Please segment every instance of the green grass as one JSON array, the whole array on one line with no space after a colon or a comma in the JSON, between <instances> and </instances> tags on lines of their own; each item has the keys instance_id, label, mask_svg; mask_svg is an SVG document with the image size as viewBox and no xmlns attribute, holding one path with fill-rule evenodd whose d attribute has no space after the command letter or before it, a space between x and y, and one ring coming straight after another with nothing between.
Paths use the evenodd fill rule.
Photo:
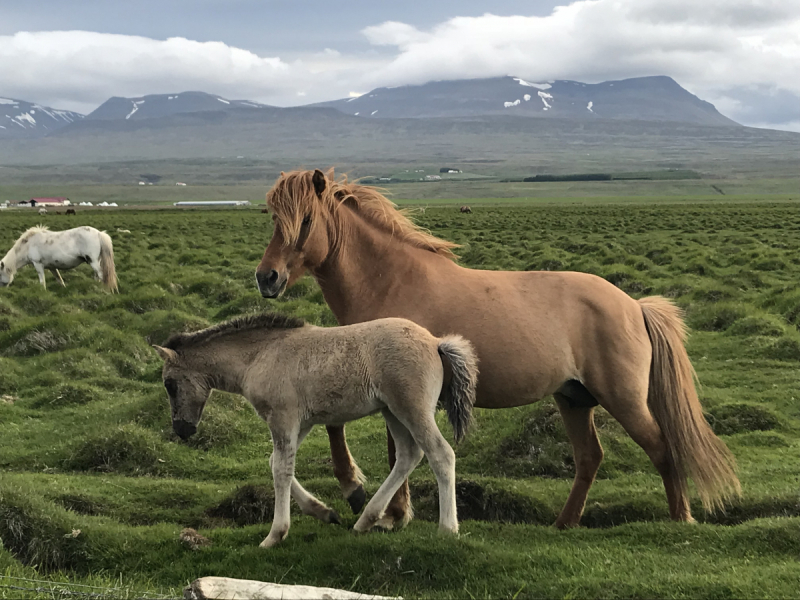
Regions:
<instances>
[{"instance_id":1,"label":"green grass","mask_svg":"<svg viewBox=\"0 0 800 600\"><path fill-rule=\"evenodd\" d=\"M662 483L644 454L603 410L598 410L597 425L607 455L590 495L581 529L560 533L550 528L569 491L573 469L571 450L552 402L501 411L478 410L477 427L457 449L458 502L463 534L456 540L436 535L437 499L433 476L425 464L411 476L417 517L404 532L356 536L347 530L355 521L333 478L325 430L313 430L299 452L298 478L343 516L343 526L328 526L296 513L285 545L265 553L256 546L268 532L272 500L267 458L272 449L267 428L242 397L214 392L197 435L186 445L172 434L158 357L148 344L162 342L171 332L199 328L233 315L264 310L282 310L323 326L336 323L315 283L307 277L282 300L266 301L256 293L252 275L271 233L271 219L255 211L81 211L68 225L89 224L108 231L114 239L121 294L105 294L85 266L64 273L64 290L48 275L49 291L41 290L31 266L19 272L13 285L0 292L0 598L18 597L10 586L48 587L66 581L115 589L116 598L148 592L176 598L182 586L198 576L217 575L337 587L404 597L794 597L800 573L800 368L800 215L793 203L718 196L708 203L687 199L610 202L594 200L499 206L500 200L474 204L471 216L432 206L417 217L436 234L461 243L462 263L475 268L577 270L599 274L633 295L665 294L683 306L694 331L688 349L698 372L707 419L737 455L744 492L742 502L721 513L706 516L694 501L697 526L670 523ZM374 416L348 427L348 441L373 493L387 473L384 424ZM37 214L3 213L0 248L4 252L22 231L40 220ZM213 540L213 547L193 552L179 544L178 532L189 525ZM47 589L34 598L64 597Z\"/></svg>"}]
</instances>

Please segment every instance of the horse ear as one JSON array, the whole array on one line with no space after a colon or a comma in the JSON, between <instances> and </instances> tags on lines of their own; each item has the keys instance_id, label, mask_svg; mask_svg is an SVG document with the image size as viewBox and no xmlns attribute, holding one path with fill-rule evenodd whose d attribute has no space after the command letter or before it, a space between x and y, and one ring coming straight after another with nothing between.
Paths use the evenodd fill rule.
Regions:
<instances>
[{"instance_id":1,"label":"horse ear","mask_svg":"<svg viewBox=\"0 0 800 600\"><path fill-rule=\"evenodd\" d=\"M285 177L285 174L282 170L280 173L281 177Z\"/></svg>"},{"instance_id":2,"label":"horse ear","mask_svg":"<svg viewBox=\"0 0 800 600\"><path fill-rule=\"evenodd\" d=\"M316 169L313 174L312 179L314 186L316 194L320 197L325 190L327 186L327 180L322 172L318 169Z\"/></svg>"},{"instance_id":3,"label":"horse ear","mask_svg":"<svg viewBox=\"0 0 800 600\"><path fill-rule=\"evenodd\" d=\"M157 345L151 345L157 352L161 358L165 361L172 360L177 358L177 353L173 350L166 348L161 347Z\"/></svg>"}]
</instances>

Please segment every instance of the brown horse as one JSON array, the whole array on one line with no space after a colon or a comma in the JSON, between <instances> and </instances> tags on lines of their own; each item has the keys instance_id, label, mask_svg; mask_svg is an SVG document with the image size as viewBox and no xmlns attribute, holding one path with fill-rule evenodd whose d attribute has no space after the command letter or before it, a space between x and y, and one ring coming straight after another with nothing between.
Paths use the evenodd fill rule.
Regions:
<instances>
[{"instance_id":1,"label":"brown horse","mask_svg":"<svg viewBox=\"0 0 800 600\"><path fill-rule=\"evenodd\" d=\"M686 331L679 309L663 297L635 300L601 277L577 272L511 272L472 270L457 265L452 251L456 245L424 232L375 189L316 171L283 173L266 197L275 219L274 233L255 275L262 296L277 297L307 270L316 278L331 309L341 325L391 316L404 317L429 329L436 336L457 332L473 343L481 364L476 407L503 408L529 404L554 394L574 451L576 471L573 487L555 525L563 528L577 525L603 456L593 419L595 405L603 406L647 453L663 480L672 519L691 522L687 479L692 478L705 509L713 510L741 492L733 456L706 424L694 384L695 373L684 346ZM328 428L335 471L347 499L362 497L357 468L346 446L343 428ZM407 521L411 514L408 488L403 486L392 501L381 525ZM390 461L394 443L389 439Z\"/></svg>"}]
</instances>

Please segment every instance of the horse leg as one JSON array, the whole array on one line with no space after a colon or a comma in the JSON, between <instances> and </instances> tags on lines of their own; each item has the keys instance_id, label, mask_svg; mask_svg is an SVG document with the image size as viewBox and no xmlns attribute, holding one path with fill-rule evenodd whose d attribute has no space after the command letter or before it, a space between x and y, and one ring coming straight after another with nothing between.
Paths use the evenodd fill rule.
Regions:
<instances>
[{"instance_id":1,"label":"horse leg","mask_svg":"<svg viewBox=\"0 0 800 600\"><path fill-rule=\"evenodd\" d=\"M554 395L565 426L566 431L573 448L576 472L572 488L568 498L560 514L555 523L555 527L562 529L577 526L583 512L588 494L603 458L603 452L594 423L594 407L588 406L580 406L568 396L560 393Z\"/></svg>"},{"instance_id":2,"label":"horse leg","mask_svg":"<svg viewBox=\"0 0 800 600\"><path fill-rule=\"evenodd\" d=\"M354 514L359 513L363 507L366 499L366 495L363 485L364 478L363 474L352 458L347 445L345 437L344 426L327 426L327 430L335 476L339 482L343 496L348 502Z\"/></svg>"},{"instance_id":3,"label":"horse leg","mask_svg":"<svg viewBox=\"0 0 800 600\"><path fill-rule=\"evenodd\" d=\"M340 519L338 514L316 498L315 496L304 489L297 479L293 476L291 484L291 496L297 503L304 514L312 516L326 523L333 524L340 524ZM299 434L297 445L298 448L312 428L308 427ZM270 457L270 468L273 469L274 452Z\"/></svg>"},{"instance_id":4,"label":"horse leg","mask_svg":"<svg viewBox=\"0 0 800 600\"><path fill-rule=\"evenodd\" d=\"M594 365L588 379L587 387L598 401L621 425L631 437L646 453L662 478L668 500L671 519L678 521L694 521L691 515L685 482L680 479L673 466L662 431L648 405L650 354L639 352L632 352L615 360L611 356L601 363Z\"/></svg>"},{"instance_id":5,"label":"horse leg","mask_svg":"<svg viewBox=\"0 0 800 600\"><path fill-rule=\"evenodd\" d=\"M36 270L38 275L39 281L43 288L46 289L45 274L43 264L34 262L33 265Z\"/></svg>"},{"instance_id":6,"label":"horse leg","mask_svg":"<svg viewBox=\"0 0 800 600\"><path fill-rule=\"evenodd\" d=\"M58 279L62 286L62 287L66 287L66 286L60 273L57 269L50 269L51 273Z\"/></svg>"},{"instance_id":7,"label":"horse leg","mask_svg":"<svg viewBox=\"0 0 800 600\"><path fill-rule=\"evenodd\" d=\"M97 280L101 282L103 281L103 271L98 256L98 258L93 260L89 263L95 274Z\"/></svg>"},{"instance_id":8,"label":"horse leg","mask_svg":"<svg viewBox=\"0 0 800 600\"><path fill-rule=\"evenodd\" d=\"M391 498L405 481L407 485L407 478L421 460L424 453L408 430L388 409L383 409L383 413L387 426L393 434L397 441L396 461L389 475L367 505L354 527L356 532L366 532L374 526L383 527L384 515Z\"/></svg>"},{"instance_id":9,"label":"horse leg","mask_svg":"<svg viewBox=\"0 0 800 600\"><path fill-rule=\"evenodd\" d=\"M261 542L260 547L269 548L278 544L287 536L290 525L290 512L291 490L295 464L298 436L299 432L296 427L282 427L273 422L269 422L270 428L273 440L274 451L270 461L273 477L275 496L275 504L273 522L268 536Z\"/></svg>"},{"instance_id":10,"label":"horse leg","mask_svg":"<svg viewBox=\"0 0 800 600\"><path fill-rule=\"evenodd\" d=\"M405 481L395 493L386 509L385 513L378 525L387 529L392 529L397 522L404 527L413 517L413 508L411 502L408 481ZM396 453L395 442L391 432L387 426L387 438L388 456L390 469L394 467L396 460Z\"/></svg>"},{"instance_id":11,"label":"horse leg","mask_svg":"<svg viewBox=\"0 0 800 600\"><path fill-rule=\"evenodd\" d=\"M690 509L689 500L673 467L661 429L647 406L646 397L632 406L621 407L614 405L606 408L622 426L631 437L647 454L662 478L668 501L671 520L679 521L694 522Z\"/></svg>"}]
</instances>

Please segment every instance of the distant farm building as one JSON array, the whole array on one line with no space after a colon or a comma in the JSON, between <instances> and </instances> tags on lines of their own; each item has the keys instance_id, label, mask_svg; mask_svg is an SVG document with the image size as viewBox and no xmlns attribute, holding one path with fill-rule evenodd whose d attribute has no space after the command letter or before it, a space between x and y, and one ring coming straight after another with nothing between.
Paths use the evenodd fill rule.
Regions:
<instances>
[{"instance_id":1,"label":"distant farm building","mask_svg":"<svg viewBox=\"0 0 800 600\"><path fill-rule=\"evenodd\" d=\"M176 182L175 186L186 186L187 184L183 182Z\"/></svg>"},{"instance_id":2,"label":"distant farm building","mask_svg":"<svg viewBox=\"0 0 800 600\"><path fill-rule=\"evenodd\" d=\"M42 207L50 206L57 207L61 207L70 206L70 202L68 198L64 197L42 197L38 198L31 198L27 204L28 206L35 207L37 206Z\"/></svg>"},{"instance_id":3,"label":"distant farm building","mask_svg":"<svg viewBox=\"0 0 800 600\"><path fill-rule=\"evenodd\" d=\"M249 206L252 204L248 201L180 201L174 203L174 206L182 207L187 206Z\"/></svg>"}]
</instances>

